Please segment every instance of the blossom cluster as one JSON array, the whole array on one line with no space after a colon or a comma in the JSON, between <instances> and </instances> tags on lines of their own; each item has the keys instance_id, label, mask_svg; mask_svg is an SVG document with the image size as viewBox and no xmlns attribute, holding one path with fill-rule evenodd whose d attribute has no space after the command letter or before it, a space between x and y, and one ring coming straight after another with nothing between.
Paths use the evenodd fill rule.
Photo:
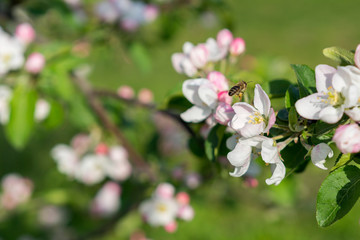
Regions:
<instances>
[{"instance_id":1,"label":"blossom cluster","mask_svg":"<svg viewBox=\"0 0 360 240\"><path fill-rule=\"evenodd\" d=\"M31 180L14 173L10 173L12 174L5 175L2 180L1 185L2 183L1 203L1 207L5 209L10 210L14 209L19 205L28 201L31 196L33 189L33 184Z\"/></svg>"},{"instance_id":2,"label":"blossom cluster","mask_svg":"<svg viewBox=\"0 0 360 240\"><path fill-rule=\"evenodd\" d=\"M15 35L13 37L0 28L0 77L5 75L10 71L17 70L21 68L25 63L25 70L32 74L38 74L43 68L45 64L45 59L43 55L39 53L33 53L29 55L26 61L24 56L26 49L29 44L33 42L36 36L35 30L27 22L22 24L18 25L15 31Z\"/></svg>"},{"instance_id":3,"label":"blossom cluster","mask_svg":"<svg viewBox=\"0 0 360 240\"><path fill-rule=\"evenodd\" d=\"M55 161L60 172L85 184L92 185L100 182L108 177L116 181L123 181L130 177L132 171L132 167L128 159L128 153L122 146L116 145L110 147L103 143L94 143L93 139L88 135L84 134L79 134L74 137L71 142L71 145L60 144L55 146L51 151L51 155Z\"/></svg>"},{"instance_id":4,"label":"blossom cluster","mask_svg":"<svg viewBox=\"0 0 360 240\"><path fill-rule=\"evenodd\" d=\"M95 10L96 13L101 20L108 23L113 23L118 22L121 27L125 30L130 31L134 31L139 28L139 26L153 21L157 18L159 9L156 6L137 1L127 0L104 0L96 5Z\"/></svg>"},{"instance_id":5,"label":"blossom cluster","mask_svg":"<svg viewBox=\"0 0 360 240\"><path fill-rule=\"evenodd\" d=\"M193 77L198 75L203 72L206 73L214 69L214 64L228 57L229 55L235 57L241 55L245 50L245 41L241 38L234 38L232 33L228 29L224 29L218 32L216 40L213 38L209 38L206 42L195 45L189 42L185 42L183 46L183 53L174 53L171 58L172 62L174 68L178 73L187 75L189 77Z\"/></svg>"},{"instance_id":6,"label":"blossom cluster","mask_svg":"<svg viewBox=\"0 0 360 240\"><path fill-rule=\"evenodd\" d=\"M145 222L154 227L161 226L168 232L172 232L176 231L177 227L176 218L178 218L187 221L191 221L194 216L194 211L190 204L190 198L188 194L184 192L180 192L175 195L175 190L174 186L168 183L160 183L156 189L151 198L142 202L139 208Z\"/></svg>"}]
</instances>

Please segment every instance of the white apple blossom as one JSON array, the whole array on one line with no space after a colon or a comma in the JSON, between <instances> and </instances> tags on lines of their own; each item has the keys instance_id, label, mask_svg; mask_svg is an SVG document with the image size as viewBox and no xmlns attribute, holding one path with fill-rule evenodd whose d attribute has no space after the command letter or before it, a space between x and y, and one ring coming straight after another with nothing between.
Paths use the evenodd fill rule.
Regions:
<instances>
[{"instance_id":1,"label":"white apple blossom","mask_svg":"<svg viewBox=\"0 0 360 240\"><path fill-rule=\"evenodd\" d=\"M240 102L236 103L232 107L235 113L234 117L232 119L229 123L229 126L237 132L243 137L247 138L259 135L259 134L268 132L275 122L275 115L274 111L271 107L271 103L269 98L258 83L255 87L254 102L254 107L249 104L244 102Z\"/></svg>"},{"instance_id":2,"label":"white apple blossom","mask_svg":"<svg viewBox=\"0 0 360 240\"><path fill-rule=\"evenodd\" d=\"M132 172L132 167L128 159L128 154L126 150L121 146L114 146L109 149L109 155L106 160L104 164L104 168L108 176L114 180L123 181L130 177L130 176Z\"/></svg>"},{"instance_id":3,"label":"white apple blossom","mask_svg":"<svg viewBox=\"0 0 360 240\"><path fill-rule=\"evenodd\" d=\"M12 90L8 87L4 85L0 85L0 123L2 124L6 124L9 120L10 111L9 106L12 95Z\"/></svg>"},{"instance_id":4,"label":"white apple blossom","mask_svg":"<svg viewBox=\"0 0 360 240\"><path fill-rule=\"evenodd\" d=\"M2 207L8 210L11 210L15 208L20 204L26 202L30 197L32 193L33 188L33 184L31 180L20 176L20 175L14 173L10 173L12 174L5 175L2 180L2 189L3 189L1 197L1 203Z\"/></svg>"},{"instance_id":5,"label":"white apple blossom","mask_svg":"<svg viewBox=\"0 0 360 240\"><path fill-rule=\"evenodd\" d=\"M297 111L303 118L314 120L321 120L327 123L333 124L339 121L343 115L344 112L356 121L360 121L360 111L358 107L360 94L360 69L353 66L339 67L336 69L327 65L318 65L315 70L316 76L316 85L317 93L312 94L297 101L295 105Z\"/></svg>"},{"instance_id":6,"label":"white apple blossom","mask_svg":"<svg viewBox=\"0 0 360 240\"><path fill-rule=\"evenodd\" d=\"M106 177L106 173L104 169L104 166L107 160L108 159L104 156L102 155L98 155L90 154L83 157L76 170L75 175L78 180L88 185L92 185L100 182Z\"/></svg>"},{"instance_id":7,"label":"white apple blossom","mask_svg":"<svg viewBox=\"0 0 360 240\"><path fill-rule=\"evenodd\" d=\"M71 177L74 177L79 164L78 156L77 155L74 149L64 144L59 144L54 147L51 151L51 155L57 164L58 170L62 173L67 175Z\"/></svg>"},{"instance_id":8,"label":"white apple blossom","mask_svg":"<svg viewBox=\"0 0 360 240\"><path fill-rule=\"evenodd\" d=\"M360 44L359 44L356 49L354 57L354 61L356 66L360 69Z\"/></svg>"},{"instance_id":9,"label":"white apple blossom","mask_svg":"<svg viewBox=\"0 0 360 240\"><path fill-rule=\"evenodd\" d=\"M36 103L34 116L36 121L41 121L45 120L48 116L50 112L51 108L49 103L46 100L42 99L38 99Z\"/></svg>"},{"instance_id":10,"label":"white apple blossom","mask_svg":"<svg viewBox=\"0 0 360 240\"><path fill-rule=\"evenodd\" d=\"M311 160L315 166L316 166L324 170L328 170L327 169L324 165L325 162L327 157L331 158L333 155L334 154L332 150L328 145L324 143L321 143L315 146L314 147L311 152Z\"/></svg>"},{"instance_id":11,"label":"white apple blossom","mask_svg":"<svg viewBox=\"0 0 360 240\"><path fill-rule=\"evenodd\" d=\"M3 75L12 70L16 70L22 67L22 66L24 62L24 46L20 40L16 38L11 36L2 30L0 28L0 76Z\"/></svg>"},{"instance_id":12,"label":"white apple blossom","mask_svg":"<svg viewBox=\"0 0 360 240\"><path fill-rule=\"evenodd\" d=\"M98 192L95 197L91 205L91 212L96 215L98 215L104 217L108 217L116 213L120 207L120 199L121 189L119 185L117 183L113 182L108 182L104 184L104 185Z\"/></svg>"},{"instance_id":13,"label":"white apple blossom","mask_svg":"<svg viewBox=\"0 0 360 240\"><path fill-rule=\"evenodd\" d=\"M212 38L208 38L205 44L209 52L208 61L211 62L217 62L225 58L228 52L228 47L223 47L219 46L216 40Z\"/></svg>"},{"instance_id":14,"label":"white apple blossom","mask_svg":"<svg viewBox=\"0 0 360 240\"><path fill-rule=\"evenodd\" d=\"M217 42L220 47L225 47L225 48L229 46L233 39L233 34L228 29L224 29L220 31L219 31L217 35Z\"/></svg>"}]
</instances>

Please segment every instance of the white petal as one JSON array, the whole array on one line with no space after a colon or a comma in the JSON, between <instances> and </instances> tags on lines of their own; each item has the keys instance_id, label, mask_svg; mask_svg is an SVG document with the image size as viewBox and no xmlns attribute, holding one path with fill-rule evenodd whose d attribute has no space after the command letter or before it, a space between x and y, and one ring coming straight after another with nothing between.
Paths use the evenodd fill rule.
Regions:
<instances>
[{"instance_id":1,"label":"white petal","mask_svg":"<svg viewBox=\"0 0 360 240\"><path fill-rule=\"evenodd\" d=\"M184 54L189 55L190 53L190 52L194 46L195 45L190 42L185 42L183 45L183 50Z\"/></svg>"},{"instance_id":2,"label":"white petal","mask_svg":"<svg viewBox=\"0 0 360 240\"><path fill-rule=\"evenodd\" d=\"M183 85L182 86L182 91L184 95L192 104L201 105L202 105L202 101L199 96L198 93L199 87L203 84L207 83L208 81L207 79L201 78L200 79L196 79L192 80L192 79L184 81Z\"/></svg>"},{"instance_id":3,"label":"white petal","mask_svg":"<svg viewBox=\"0 0 360 240\"><path fill-rule=\"evenodd\" d=\"M360 109L359 107L355 107L349 110L345 110L345 113L353 120L357 122L359 122L360 120Z\"/></svg>"},{"instance_id":4,"label":"white petal","mask_svg":"<svg viewBox=\"0 0 360 240\"><path fill-rule=\"evenodd\" d=\"M264 162L273 164L277 162L281 161L279 155L278 150L276 146L274 146L274 140L270 138L268 138L268 139L262 142L262 146L261 155Z\"/></svg>"},{"instance_id":5,"label":"white petal","mask_svg":"<svg viewBox=\"0 0 360 240\"><path fill-rule=\"evenodd\" d=\"M261 134L264 131L265 127L265 122L260 122L262 123L256 124L246 123L244 127L238 130L238 131L240 134L242 136L246 138L250 138Z\"/></svg>"},{"instance_id":6,"label":"white petal","mask_svg":"<svg viewBox=\"0 0 360 240\"><path fill-rule=\"evenodd\" d=\"M276 185L280 184L280 182L284 179L286 171L284 164L280 161L275 164L271 164L271 168L273 173L271 177L272 178L266 179L266 184L269 185L273 184Z\"/></svg>"},{"instance_id":7,"label":"white petal","mask_svg":"<svg viewBox=\"0 0 360 240\"><path fill-rule=\"evenodd\" d=\"M318 93L324 92L324 93L328 92L329 89L332 85L332 78L336 71L336 69L328 65L322 64L317 66L316 66L315 70L316 78L316 88Z\"/></svg>"},{"instance_id":8,"label":"white petal","mask_svg":"<svg viewBox=\"0 0 360 240\"><path fill-rule=\"evenodd\" d=\"M237 143L234 149L227 154L227 158L232 165L236 167L241 167L245 165L249 162L250 162L252 148L248 145L243 143L241 141Z\"/></svg>"},{"instance_id":9,"label":"white petal","mask_svg":"<svg viewBox=\"0 0 360 240\"><path fill-rule=\"evenodd\" d=\"M326 170L328 169L324 166L325 160L328 156L331 157L333 156L333 152L331 148L326 144L324 143L320 143L314 147L311 153L311 159L314 165L322 169Z\"/></svg>"},{"instance_id":10,"label":"white petal","mask_svg":"<svg viewBox=\"0 0 360 240\"><path fill-rule=\"evenodd\" d=\"M357 103L360 96L359 91L359 89L354 85L350 85L344 92L343 90L343 94L345 97L345 101L344 106L347 108L354 107Z\"/></svg>"},{"instance_id":11,"label":"white petal","mask_svg":"<svg viewBox=\"0 0 360 240\"><path fill-rule=\"evenodd\" d=\"M171 57L172 64L176 72L180 73L181 75L183 72L183 71L181 67L181 62L184 60L185 56L184 54L180 53L174 53Z\"/></svg>"},{"instance_id":12,"label":"white petal","mask_svg":"<svg viewBox=\"0 0 360 240\"><path fill-rule=\"evenodd\" d=\"M350 73L348 68L342 67L338 67L337 72L334 74L332 82L333 87L336 91L341 92L342 92L344 88L347 88L347 86L351 85L351 78Z\"/></svg>"},{"instance_id":13,"label":"white petal","mask_svg":"<svg viewBox=\"0 0 360 240\"><path fill-rule=\"evenodd\" d=\"M226 140L226 145L229 150L233 150L235 147L238 141L238 136L236 135L234 135L232 136Z\"/></svg>"},{"instance_id":14,"label":"white petal","mask_svg":"<svg viewBox=\"0 0 360 240\"><path fill-rule=\"evenodd\" d=\"M246 173L248 171L251 161L246 162L243 166L239 167L235 167L234 172L230 173L229 174L234 177L240 177Z\"/></svg>"},{"instance_id":15,"label":"white petal","mask_svg":"<svg viewBox=\"0 0 360 240\"><path fill-rule=\"evenodd\" d=\"M217 94L213 85L209 82L205 84L203 84L199 87L198 94L203 103L204 103L212 109L214 109L216 108L218 103L217 98Z\"/></svg>"},{"instance_id":16,"label":"white petal","mask_svg":"<svg viewBox=\"0 0 360 240\"><path fill-rule=\"evenodd\" d=\"M233 109L235 113L235 115L231 121L229 122L229 126L235 130L238 131L243 128L248 121L250 115L252 115L256 110L255 108L250 105L246 103L240 102L242 103L237 103L233 105Z\"/></svg>"},{"instance_id":17,"label":"white petal","mask_svg":"<svg viewBox=\"0 0 360 240\"><path fill-rule=\"evenodd\" d=\"M320 111L319 116L320 120L330 124L333 124L339 121L341 118L344 112L344 110L343 106L341 106L337 108L331 107L333 106L328 106Z\"/></svg>"},{"instance_id":18,"label":"white petal","mask_svg":"<svg viewBox=\"0 0 360 240\"><path fill-rule=\"evenodd\" d=\"M267 117L268 115L269 117L270 108L271 104L270 100L268 96L264 91L259 84L256 84L254 94L254 104L255 108L259 110L259 112Z\"/></svg>"},{"instance_id":19,"label":"white petal","mask_svg":"<svg viewBox=\"0 0 360 240\"><path fill-rule=\"evenodd\" d=\"M298 113L303 117L307 119L314 120L319 120L320 118L319 113L320 115L321 110L325 108L330 105L328 105L321 101L324 97L324 95L317 93L315 93L299 100L295 103L295 106Z\"/></svg>"},{"instance_id":20,"label":"white petal","mask_svg":"<svg viewBox=\"0 0 360 240\"><path fill-rule=\"evenodd\" d=\"M204 120L211 114L211 110L209 107L205 106L197 106L195 105L180 115L181 118L186 122L193 122L195 123L200 122Z\"/></svg>"},{"instance_id":21,"label":"white petal","mask_svg":"<svg viewBox=\"0 0 360 240\"><path fill-rule=\"evenodd\" d=\"M359 44L356 49L354 58L355 62L355 64L359 69L360 67L360 44Z\"/></svg>"}]
</instances>

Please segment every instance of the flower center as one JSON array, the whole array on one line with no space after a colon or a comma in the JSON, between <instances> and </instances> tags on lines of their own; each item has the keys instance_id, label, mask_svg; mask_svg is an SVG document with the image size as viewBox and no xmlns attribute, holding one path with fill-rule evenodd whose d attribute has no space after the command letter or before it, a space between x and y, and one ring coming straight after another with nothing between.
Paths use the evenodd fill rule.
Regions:
<instances>
[{"instance_id":1,"label":"flower center","mask_svg":"<svg viewBox=\"0 0 360 240\"><path fill-rule=\"evenodd\" d=\"M254 114L249 116L250 120L249 118L248 123L252 124L256 125L254 124L259 124L265 121L264 117L258 112L254 112Z\"/></svg>"},{"instance_id":2,"label":"flower center","mask_svg":"<svg viewBox=\"0 0 360 240\"><path fill-rule=\"evenodd\" d=\"M6 54L1 58L3 58L3 62L6 64L8 64L12 58L12 55L8 54Z\"/></svg>"},{"instance_id":3,"label":"flower center","mask_svg":"<svg viewBox=\"0 0 360 240\"><path fill-rule=\"evenodd\" d=\"M320 101L327 104L329 104L336 107L336 106L340 106L344 101L344 100L340 92L335 91L331 85L328 89L329 91L324 95L325 99L324 99Z\"/></svg>"},{"instance_id":4,"label":"flower center","mask_svg":"<svg viewBox=\"0 0 360 240\"><path fill-rule=\"evenodd\" d=\"M164 204L158 204L156 208L159 212L166 212L167 210L167 206Z\"/></svg>"}]
</instances>

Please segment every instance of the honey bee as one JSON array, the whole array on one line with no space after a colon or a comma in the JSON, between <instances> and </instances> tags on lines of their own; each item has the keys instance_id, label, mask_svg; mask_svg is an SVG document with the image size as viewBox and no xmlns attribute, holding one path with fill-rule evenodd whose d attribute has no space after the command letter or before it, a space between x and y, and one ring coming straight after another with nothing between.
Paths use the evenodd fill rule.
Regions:
<instances>
[{"instance_id":1,"label":"honey bee","mask_svg":"<svg viewBox=\"0 0 360 240\"><path fill-rule=\"evenodd\" d=\"M238 95L238 96L241 102L241 100L243 95L246 90L247 86L247 82L243 81L241 81L238 83L229 89L231 90L228 91L228 95L231 96Z\"/></svg>"}]
</instances>

